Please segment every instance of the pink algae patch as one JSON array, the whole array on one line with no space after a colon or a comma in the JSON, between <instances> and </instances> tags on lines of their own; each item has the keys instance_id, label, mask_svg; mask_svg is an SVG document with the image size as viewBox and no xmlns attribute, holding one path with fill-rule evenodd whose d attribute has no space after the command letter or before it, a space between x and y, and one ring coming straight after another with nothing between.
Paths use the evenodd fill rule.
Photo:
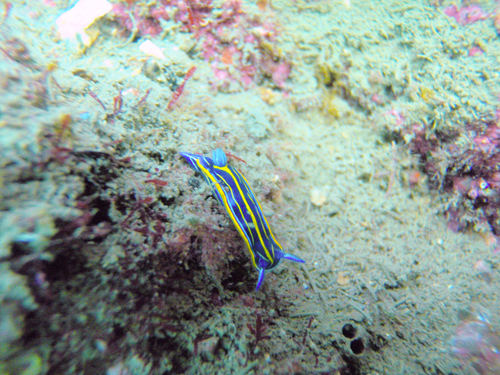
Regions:
<instances>
[{"instance_id":1,"label":"pink algae patch","mask_svg":"<svg viewBox=\"0 0 500 375\"><path fill-rule=\"evenodd\" d=\"M470 48L468 54L469 57L478 56L482 55L484 52L481 48L477 46L474 46Z\"/></svg>"},{"instance_id":2,"label":"pink algae patch","mask_svg":"<svg viewBox=\"0 0 500 375\"><path fill-rule=\"evenodd\" d=\"M467 6L458 8L456 5L452 5L444 9L444 12L447 16L452 17L461 25L465 25L489 18L489 14L483 11L481 7L475 4Z\"/></svg>"}]
</instances>

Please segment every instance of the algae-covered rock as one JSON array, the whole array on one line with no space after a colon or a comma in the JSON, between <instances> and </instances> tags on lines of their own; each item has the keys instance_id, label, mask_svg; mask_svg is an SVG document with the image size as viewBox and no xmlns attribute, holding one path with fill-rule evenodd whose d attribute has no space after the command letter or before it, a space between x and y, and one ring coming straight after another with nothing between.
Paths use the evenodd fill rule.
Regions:
<instances>
[{"instance_id":1,"label":"algae-covered rock","mask_svg":"<svg viewBox=\"0 0 500 375\"><path fill-rule=\"evenodd\" d=\"M0 319L9 314L5 306L9 303L16 303L28 310L34 310L37 306L31 294L24 277L14 273L8 269L8 265L4 263L0 263Z\"/></svg>"},{"instance_id":2,"label":"algae-covered rock","mask_svg":"<svg viewBox=\"0 0 500 375\"><path fill-rule=\"evenodd\" d=\"M23 348L19 346L19 341L24 332L24 312L27 310L34 310L37 306L27 286L25 278L9 270L7 264L3 263L0 266L0 374L13 375L35 375L43 373L43 362L40 355L33 351L27 351Z\"/></svg>"},{"instance_id":3,"label":"algae-covered rock","mask_svg":"<svg viewBox=\"0 0 500 375\"><path fill-rule=\"evenodd\" d=\"M44 373L44 367L43 362L41 356L34 352L28 351L28 352L9 358L7 361L0 363L0 373L3 375L36 375Z\"/></svg>"},{"instance_id":4,"label":"algae-covered rock","mask_svg":"<svg viewBox=\"0 0 500 375\"><path fill-rule=\"evenodd\" d=\"M0 257L10 256L12 244L18 243L27 253L39 253L43 251L48 244L50 239L56 232L56 230L50 210L50 206L43 202L37 202L9 212L0 219L0 226L2 229L0 236Z\"/></svg>"}]
</instances>

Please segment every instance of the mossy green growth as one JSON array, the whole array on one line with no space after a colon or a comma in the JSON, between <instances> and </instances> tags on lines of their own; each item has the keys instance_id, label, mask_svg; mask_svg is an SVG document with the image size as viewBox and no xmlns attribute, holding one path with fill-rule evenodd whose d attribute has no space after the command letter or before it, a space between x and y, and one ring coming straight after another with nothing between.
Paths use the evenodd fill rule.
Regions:
<instances>
[{"instance_id":1,"label":"mossy green growth","mask_svg":"<svg viewBox=\"0 0 500 375\"><path fill-rule=\"evenodd\" d=\"M27 352L21 354L17 356L12 357L5 361L0 362L0 375L38 375L44 373L44 366L42 358L36 353L32 352ZM0 345L0 351L5 352L2 347Z\"/></svg>"},{"instance_id":2,"label":"mossy green growth","mask_svg":"<svg viewBox=\"0 0 500 375\"><path fill-rule=\"evenodd\" d=\"M4 317L6 307L10 301L10 303L16 303L28 310L34 310L37 306L28 288L24 277L10 271L7 264L3 263L0 266L0 318Z\"/></svg>"},{"instance_id":3,"label":"mossy green growth","mask_svg":"<svg viewBox=\"0 0 500 375\"><path fill-rule=\"evenodd\" d=\"M39 202L8 212L0 221L0 226L2 230L0 237L0 256L6 256L10 255L11 247L13 242L22 243L27 250L33 253L41 253L48 245L50 238L55 235L57 231L55 227L53 215L51 213L51 208L47 203Z\"/></svg>"},{"instance_id":4,"label":"mossy green growth","mask_svg":"<svg viewBox=\"0 0 500 375\"><path fill-rule=\"evenodd\" d=\"M0 298L0 375L36 375L44 372L44 362L38 353L31 351L26 351L22 348L18 347L18 341L21 337L23 333L24 319L23 311L26 309L35 309L36 305L26 285L23 277L16 274L7 269L7 265L0 265Z\"/></svg>"},{"instance_id":5,"label":"mossy green growth","mask_svg":"<svg viewBox=\"0 0 500 375\"><path fill-rule=\"evenodd\" d=\"M145 375L150 374L152 365L151 363L146 364L144 360L140 357L137 355L135 355L131 357L126 361L126 366L129 371L132 375L140 375L144 374Z\"/></svg>"}]
</instances>

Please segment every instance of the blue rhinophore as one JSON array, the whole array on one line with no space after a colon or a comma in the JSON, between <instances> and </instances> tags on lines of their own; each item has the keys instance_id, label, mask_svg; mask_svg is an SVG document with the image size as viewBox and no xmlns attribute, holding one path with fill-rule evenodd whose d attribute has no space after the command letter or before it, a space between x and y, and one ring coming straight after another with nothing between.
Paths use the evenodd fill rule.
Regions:
<instances>
[{"instance_id":1,"label":"blue rhinophore","mask_svg":"<svg viewBox=\"0 0 500 375\"><path fill-rule=\"evenodd\" d=\"M262 209L245 178L238 170L227 164L226 154L221 149L217 149L212 152L212 158L200 155L182 152L180 154L190 165L192 169L201 174L210 186L219 202L223 205L246 244L250 254L253 266L259 271L259 275L256 290L260 288L265 276L265 272L274 268L284 259L302 263L306 263L301 258L282 252L282 248L275 238L263 213Z\"/></svg>"}]
</instances>

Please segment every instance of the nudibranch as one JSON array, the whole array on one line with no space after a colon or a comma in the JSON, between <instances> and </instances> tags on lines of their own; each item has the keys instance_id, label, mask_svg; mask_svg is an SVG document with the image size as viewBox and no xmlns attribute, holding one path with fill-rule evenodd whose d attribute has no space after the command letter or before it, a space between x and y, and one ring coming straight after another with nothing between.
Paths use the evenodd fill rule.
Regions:
<instances>
[{"instance_id":1,"label":"nudibranch","mask_svg":"<svg viewBox=\"0 0 500 375\"><path fill-rule=\"evenodd\" d=\"M217 149L212 152L212 158L201 155L182 152L179 153L189 164L193 170L201 174L212 189L216 198L224 207L247 246L253 265L259 272L256 290L260 288L264 280L265 272L273 269L278 266L282 259L286 259L301 263L306 263L301 258L283 252L282 247L276 240L258 202L246 179L238 170L227 163L227 157L222 149Z\"/></svg>"}]
</instances>

